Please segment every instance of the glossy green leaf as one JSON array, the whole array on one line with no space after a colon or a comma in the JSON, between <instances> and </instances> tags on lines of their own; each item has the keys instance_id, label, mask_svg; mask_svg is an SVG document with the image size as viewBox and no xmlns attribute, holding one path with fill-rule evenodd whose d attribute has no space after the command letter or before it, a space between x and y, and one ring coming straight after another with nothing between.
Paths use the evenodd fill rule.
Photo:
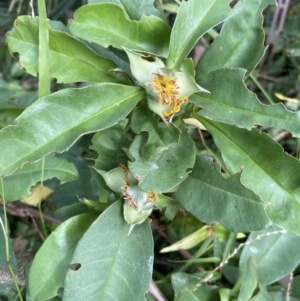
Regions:
<instances>
[{"instance_id":1,"label":"glossy green leaf","mask_svg":"<svg viewBox=\"0 0 300 301\"><path fill-rule=\"evenodd\" d=\"M112 169L117 167L120 163L127 164L128 159L125 152L123 150L123 145L125 138L124 132L128 122L129 121L125 119L120 121L119 123L112 127L108 129L99 132L95 134L92 140L92 146L89 148L96 151L99 155L95 161L94 167L98 169L108 171Z\"/></svg>"},{"instance_id":2,"label":"glossy green leaf","mask_svg":"<svg viewBox=\"0 0 300 301\"><path fill-rule=\"evenodd\" d=\"M60 180L61 184L70 181L76 180L79 176L76 167L71 163L61 158L56 157L53 153L45 157L44 167L42 169L42 161L30 164L31 163L26 164L10 176L3 179L4 183L5 197L7 201L12 201L22 199L30 195L31 194L30 189L32 185L33 187L36 183L41 181L42 172L43 170L43 180L51 179L51 178L55 177ZM0 195L2 195L2 190L0 186Z\"/></svg>"},{"instance_id":3,"label":"glossy green leaf","mask_svg":"<svg viewBox=\"0 0 300 301\"><path fill-rule=\"evenodd\" d=\"M199 281L198 277L179 272L172 275L172 285L175 292L175 296L174 301L204 301L208 300L219 301L220 299L217 287L210 286L204 283L196 290L192 290Z\"/></svg>"},{"instance_id":4,"label":"glossy green leaf","mask_svg":"<svg viewBox=\"0 0 300 301\"><path fill-rule=\"evenodd\" d=\"M202 122L212 135L222 154L226 166L230 173L234 174L242 169L241 182L260 196L264 204L266 213L273 223L289 231L300 234L300 224L299 220L300 212L300 190L299 186L300 178L300 164L298 160L285 153L280 145L275 142L266 134L254 129L249 131L224 124L214 122L210 120L202 118Z\"/></svg>"},{"instance_id":5,"label":"glossy green leaf","mask_svg":"<svg viewBox=\"0 0 300 301\"><path fill-rule=\"evenodd\" d=\"M263 284L268 285L281 279L290 273L296 268L300 261L299 249L300 237L292 233L281 233L270 235L257 239L261 235L280 230L277 226L272 226L263 230L251 233L247 240L250 241L256 239L257 240L245 246L240 257L240 264L239 266L241 271L245 270L247 262L250 257L254 259L259 280Z\"/></svg>"},{"instance_id":6,"label":"glossy green leaf","mask_svg":"<svg viewBox=\"0 0 300 301\"><path fill-rule=\"evenodd\" d=\"M172 68L179 69L184 60L196 43L207 31L223 21L229 16L230 8L229 6L230 0L225 0L221 1L217 0L190 0L188 1L182 1L172 30L169 53L167 59L167 67Z\"/></svg>"},{"instance_id":7,"label":"glossy green leaf","mask_svg":"<svg viewBox=\"0 0 300 301\"><path fill-rule=\"evenodd\" d=\"M131 20L140 20L142 16L142 14L149 15L154 15L162 19L165 19L164 13L160 11L155 8L153 4L154 0L101 0L89 0L88 2L89 4L98 3L114 3L122 7L127 14Z\"/></svg>"},{"instance_id":8,"label":"glossy green leaf","mask_svg":"<svg viewBox=\"0 0 300 301\"><path fill-rule=\"evenodd\" d=\"M123 207L121 202L116 202L107 209L91 226L77 245L71 263L79 265L77 270L68 270L67 276L65 282L64 301L71 301L82 300L83 296L85 300L111 301L120 300L126 300L139 301L144 300L144 297L149 287L152 276L153 252L153 242L152 235L148 221L142 224L134 227L129 235L130 226L123 220Z\"/></svg>"},{"instance_id":9,"label":"glossy green leaf","mask_svg":"<svg viewBox=\"0 0 300 301\"><path fill-rule=\"evenodd\" d=\"M68 83L81 81L90 82L112 82L119 83L118 79L114 77L110 69L117 67L113 62L98 55L78 39L65 32L55 30L49 27L49 70L52 78L56 78L58 83ZM29 16L20 16L17 19L13 30L7 34L7 41L9 49L12 54L16 52L20 53L20 61L26 72L37 77L38 69L38 18L33 19Z\"/></svg>"},{"instance_id":10,"label":"glossy green leaf","mask_svg":"<svg viewBox=\"0 0 300 301\"><path fill-rule=\"evenodd\" d=\"M161 152L156 153L147 160L141 155L142 149L147 142L147 133L142 133L137 135L129 150L136 161L129 163L130 170L134 177L140 181L139 185L142 190L146 191L151 190L156 193L168 192L171 191L187 177L187 170L193 167L195 160L195 145L191 138L186 132L184 128L180 128L181 132L180 138L178 142L176 140L172 143L170 143L167 149Z\"/></svg>"},{"instance_id":11,"label":"glossy green leaf","mask_svg":"<svg viewBox=\"0 0 300 301\"><path fill-rule=\"evenodd\" d=\"M96 212L82 203L75 203L77 204L67 205L58 209L54 212L54 216L63 221L67 221L66 220L78 215L86 213Z\"/></svg>"},{"instance_id":12,"label":"glossy green leaf","mask_svg":"<svg viewBox=\"0 0 300 301\"><path fill-rule=\"evenodd\" d=\"M262 26L263 21L262 10L268 5L276 5L276 0L248 0L244 1L240 1L234 6L231 17L225 21L220 34L215 40L212 45L208 48L200 59L196 69L198 78L205 74L217 69L226 68L243 68L248 70L247 75L253 70L260 60L264 53L265 49L263 45L264 43L264 32Z\"/></svg>"},{"instance_id":13,"label":"glossy green leaf","mask_svg":"<svg viewBox=\"0 0 300 301\"><path fill-rule=\"evenodd\" d=\"M26 162L36 160L51 152L61 152L67 149L81 136L87 133L93 132L107 128L113 125L126 116L144 95L144 91L137 87L117 85L118 84L97 84L78 89L68 89L62 90L42 98L38 100L24 111L17 119L17 125L6 127L0 131L0 141L5 141L5 145L0 152L0 175L3 176L10 174L20 167Z\"/></svg>"},{"instance_id":14,"label":"glossy green leaf","mask_svg":"<svg viewBox=\"0 0 300 301\"><path fill-rule=\"evenodd\" d=\"M49 299L56 296L59 288L64 286L64 283L68 268L70 264L72 256L78 242L90 226L97 216L97 214L91 213L87 213L70 218L59 226L46 240L38 251L31 266L28 281L28 285L29 293L27 292L32 301L48 300Z\"/></svg>"},{"instance_id":15,"label":"glossy green leaf","mask_svg":"<svg viewBox=\"0 0 300 301\"><path fill-rule=\"evenodd\" d=\"M179 141L180 137L180 131L173 123L169 123L167 126L158 123L157 119L145 104L141 104L134 112L132 119L131 126L133 131L137 134L143 132L148 132L148 139L146 143L141 150L141 154L147 161L154 155L161 153L169 148L170 144L174 143Z\"/></svg>"},{"instance_id":16,"label":"glossy green leaf","mask_svg":"<svg viewBox=\"0 0 300 301\"><path fill-rule=\"evenodd\" d=\"M135 50L148 52L162 56L166 56L168 51L169 40L171 29L163 20L154 16L148 16L142 15L141 21L133 21L128 19L120 6L109 3L101 3L83 6L74 13L74 20L69 22L68 27L75 36L100 45L104 47L113 46L120 49L124 47Z\"/></svg>"},{"instance_id":17,"label":"glossy green leaf","mask_svg":"<svg viewBox=\"0 0 300 301\"><path fill-rule=\"evenodd\" d=\"M255 261L250 257L248 257L244 267L244 270L242 276L242 283L238 297L238 301L250 300L256 288L257 284L257 278Z\"/></svg>"},{"instance_id":18,"label":"glossy green leaf","mask_svg":"<svg viewBox=\"0 0 300 301\"><path fill-rule=\"evenodd\" d=\"M240 174L234 175L226 179L221 175L219 166L206 157L197 157L195 165L192 171L184 182L180 184L177 190L172 196L181 203L183 207L190 212L201 221L210 224L213 222L217 222L221 224L230 231L237 232L248 232L264 228L268 221L264 211L264 208L258 196L244 186L240 182Z\"/></svg>"},{"instance_id":19,"label":"glossy green leaf","mask_svg":"<svg viewBox=\"0 0 300 301\"><path fill-rule=\"evenodd\" d=\"M242 69L220 69L210 73L197 82L211 92L211 94L205 93L197 93L191 96L190 101L206 109L198 113L202 116L208 117L216 121L237 125L239 127L250 129L258 124L265 126L279 128L288 130L295 136L300 137L300 130L298 125L300 121L300 111L295 113L289 111L280 103L273 105L265 105L260 103L256 96L246 88L243 81L246 71Z\"/></svg>"}]
</instances>

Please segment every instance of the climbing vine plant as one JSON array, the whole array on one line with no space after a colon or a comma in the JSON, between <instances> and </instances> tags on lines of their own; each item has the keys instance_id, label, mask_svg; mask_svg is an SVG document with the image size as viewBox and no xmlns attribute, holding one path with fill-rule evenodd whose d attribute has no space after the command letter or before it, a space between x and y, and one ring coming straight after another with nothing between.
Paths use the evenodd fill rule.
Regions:
<instances>
[{"instance_id":1,"label":"climbing vine plant","mask_svg":"<svg viewBox=\"0 0 300 301\"><path fill-rule=\"evenodd\" d=\"M172 7L177 11L175 21L171 29L163 10L164 4L159 1L155 8L151 0L137 1L91 0L76 11L66 26L60 22L47 19L43 6L43 1L39 1L39 16L18 16L6 39L11 54L18 53L21 66L30 74L39 78L39 98L25 109L15 122L0 131L0 170L2 203L27 198L31 187L54 177L60 180L61 185L55 191L54 195L67 191L68 199L58 211L63 222L44 241L26 274L26 300L38 301L45 300L152 300L148 292L153 274L154 251L151 216L159 214L171 222L181 207L206 225L174 246L173 250L192 247L201 242L200 255L212 243L224 252L219 256L225 260L234 249L236 232L252 233L249 238L254 247L247 243L240 259L240 280L247 274L245 283L239 280L233 290L206 284L219 279L218 268L211 273L211 265L194 275L178 271L173 273L172 284L176 300L247 300L256 295L255 300L275 300L265 287L293 272L300 259L294 252L299 241L300 227L300 165L297 159L284 152L281 146L261 129L274 128L287 130L295 137L300 137L299 113L289 111L281 104L264 104L244 85L265 53L262 11L269 5L276 5L275 0L246 0L233 3L229 0L191 0L174 2ZM214 40L195 65L189 55L203 35ZM91 154L90 166L83 170L78 163L81 143L88 136L87 160ZM198 147L203 133L211 135L218 150L202 152ZM268 244L275 246L269 259L260 265L260 260L268 249ZM51 94L50 78L61 84L61 89ZM81 203L76 199L78 184L86 187L80 198ZM282 254L282 243L287 261L284 265L277 262ZM263 244L255 239L272 231L273 235L265 239ZM18 269L11 253L12 267ZM6 224L3 228L7 238L8 229ZM43 228L46 236L49 229Z\"/></svg>"}]
</instances>

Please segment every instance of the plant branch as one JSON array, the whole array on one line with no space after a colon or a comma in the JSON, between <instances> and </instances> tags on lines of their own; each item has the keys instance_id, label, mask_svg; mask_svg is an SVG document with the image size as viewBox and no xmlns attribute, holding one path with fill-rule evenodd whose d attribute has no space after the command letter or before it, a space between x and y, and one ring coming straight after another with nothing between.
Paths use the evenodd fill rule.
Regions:
<instances>
[{"instance_id":1,"label":"plant branch","mask_svg":"<svg viewBox=\"0 0 300 301\"><path fill-rule=\"evenodd\" d=\"M149 293L158 301L167 301L167 300L162 293L156 284L152 279L150 285L149 289Z\"/></svg>"}]
</instances>

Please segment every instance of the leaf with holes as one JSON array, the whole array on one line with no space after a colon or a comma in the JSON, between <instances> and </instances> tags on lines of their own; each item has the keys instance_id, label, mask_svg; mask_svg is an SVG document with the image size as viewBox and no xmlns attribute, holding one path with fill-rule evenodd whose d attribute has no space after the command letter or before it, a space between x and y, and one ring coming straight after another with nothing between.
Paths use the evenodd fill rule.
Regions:
<instances>
[{"instance_id":1,"label":"leaf with holes","mask_svg":"<svg viewBox=\"0 0 300 301\"><path fill-rule=\"evenodd\" d=\"M56 296L58 289L64 286L64 282L69 265L75 248L78 242L98 215L94 213L88 213L76 216L69 219L63 223L48 237L39 250L36 255L31 266L28 281L28 285L27 298L33 301L47 300Z\"/></svg>"},{"instance_id":2,"label":"leaf with holes","mask_svg":"<svg viewBox=\"0 0 300 301\"><path fill-rule=\"evenodd\" d=\"M151 190L156 193L170 192L188 176L187 171L194 166L196 152L194 143L190 136L186 132L183 126L177 128L181 131L181 132L178 142L176 136L174 141L169 143L163 151L156 153L147 160L142 155L142 150L148 141L147 134L143 132L137 135L129 150L135 161L129 163L129 168L134 177L141 179L139 185L142 190L146 191ZM173 126L167 130L173 130ZM164 136L167 137L168 133Z\"/></svg>"},{"instance_id":3,"label":"leaf with holes","mask_svg":"<svg viewBox=\"0 0 300 301\"><path fill-rule=\"evenodd\" d=\"M78 265L78 269L68 271L65 283L64 297L63 301L81 301L83 296L87 300L109 301L122 300L131 300L135 301L144 300L144 297L149 287L152 276L153 250L153 242L152 235L148 221L133 228L129 235L130 227L123 219L123 207L121 202L116 202L109 207L91 226L77 245L71 262Z\"/></svg>"}]
</instances>

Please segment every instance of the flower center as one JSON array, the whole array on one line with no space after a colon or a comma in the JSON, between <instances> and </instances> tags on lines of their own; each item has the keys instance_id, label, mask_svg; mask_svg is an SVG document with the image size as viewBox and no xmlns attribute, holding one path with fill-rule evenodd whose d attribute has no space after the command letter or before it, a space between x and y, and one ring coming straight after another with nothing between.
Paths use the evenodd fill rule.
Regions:
<instances>
[{"instance_id":1,"label":"flower center","mask_svg":"<svg viewBox=\"0 0 300 301\"><path fill-rule=\"evenodd\" d=\"M130 207L135 209L138 210L143 206L148 204L153 203L157 200L157 194L150 190L146 193L141 191L140 190L137 185L132 184L128 179L128 174L129 170L127 166L123 164L120 164L119 167L123 169L125 174L124 181L124 186L121 187L122 192L124 200L127 202Z\"/></svg>"},{"instance_id":2,"label":"flower center","mask_svg":"<svg viewBox=\"0 0 300 301\"><path fill-rule=\"evenodd\" d=\"M180 99L178 99L179 91L179 87L176 82L176 81L172 76L168 75L154 74L153 80L152 81L150 85L157 91L158 97L158 103L161 105L167 105L171 107L170 110L167 110L163 112L164 117L168 117L180 111L180 108L182 104L188 100L188 97L183 97Z\"/></svg>"},{"instance_id":3,"label":"flower center","mask_svg":"<svg viewBox=\"0 0 300 301\"><path fill-rule=\"evenodd\" d=\"M178 94L179 94L179 88L177 84L176 85L176 81L169 76L168 75L154 74L154 76L153 80L151 84L156 90L158 92L159 98L159 103L163 105L172 105L176 102Z\"/></svg>"}]
</instances>

